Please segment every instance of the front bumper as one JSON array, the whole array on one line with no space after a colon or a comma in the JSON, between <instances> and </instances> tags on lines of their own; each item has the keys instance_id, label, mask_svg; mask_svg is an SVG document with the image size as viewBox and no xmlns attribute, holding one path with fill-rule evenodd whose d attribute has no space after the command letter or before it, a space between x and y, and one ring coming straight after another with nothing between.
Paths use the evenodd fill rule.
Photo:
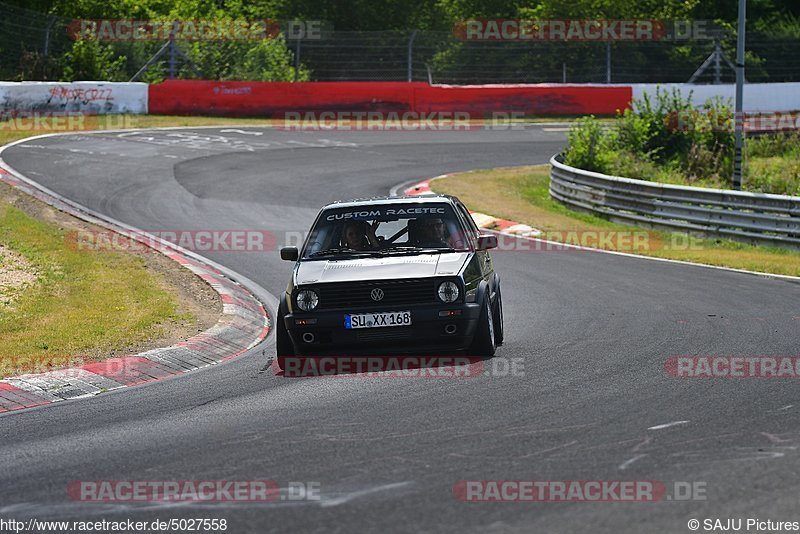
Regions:
<instances>
[{"instance_id":1,"label":"front bumper","mask_svg":"<svg viewBox=\"0 0 800 534\"><path fill-rule=\"evenodd\" d=\"M379 308L288 313L283 320L298 355L335 355L443 353L469 349L476 330L481 308L478 303L457 303L408 306L401 305L389 309ZM411 326L351 329L345 328L345 314L351 314L395 311L411 311ZM442 312L452 312L452 315L440 316ZM298 324L310 320L315 324Z\"/></svg>"}]
</instances>

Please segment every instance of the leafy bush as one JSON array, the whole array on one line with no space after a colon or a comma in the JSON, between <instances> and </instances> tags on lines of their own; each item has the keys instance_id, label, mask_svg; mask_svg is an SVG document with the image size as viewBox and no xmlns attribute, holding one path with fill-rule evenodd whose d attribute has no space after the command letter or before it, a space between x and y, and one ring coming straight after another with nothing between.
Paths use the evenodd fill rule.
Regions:
<instances>
[{"instance_id":1,"label":"leafy bush","mask_svg":"<svg viewBox=\"0 0 800 534\"><path fill-rule=\"evenodd\" d=\"M587 170L598 172L608 172L612 151L612 135L607 134L604 130L603 123L593 116L581 118L570 130L568 134L568 145L565 151L565 160L567 164Z\"/></svg>"},{"instance_id":2,"label":"leafy bush","mask_svg":"<svg viewBox=\"0 0 800 534\"><path fill-rule=\"evenodd\" d=\"M310 77L309 71L301 66L298 73L293 65L294 57L293 53L288 50L284 38L282 37L262 41L248 50L244 57L243 63L237 74L238 79L242 79L262 81L294 81L296 74L298 81L308 81Z\"/></svg>"},{"instance_id":3,"label":"leafy bush","mask_svg":"<svg viewBox=\"0 0 800 534\"><path fill-rule=\"evenodd\" d=\"M110 81L127 81L124 71L126 57L117 57L110 45L104 45L94 39L78 39L73 44L70 50L65 53L63 60L64 79L70 81L82 80L89 81L101 80Z\"/></svg>"},{"instance_id":4,"label":"leafy bush","mask_svg":"<svg viewBox=\"0 0 800 534\"><path fill-rule=\"evenodd\" d=\"M565 160L567 164L589 170L640 179L684 183L702 183L717 186L725 181L732 171L734 140L732 129L733 115L728 104L720 99L711 99L698 109L690 101L691 95L683 97L677 89L670 92L657 90L653 98L647 94L634 102L632 107L619 114L615 120L605 126L593 117L578 121L569 132Z\"/></svg>"}]
</instances>

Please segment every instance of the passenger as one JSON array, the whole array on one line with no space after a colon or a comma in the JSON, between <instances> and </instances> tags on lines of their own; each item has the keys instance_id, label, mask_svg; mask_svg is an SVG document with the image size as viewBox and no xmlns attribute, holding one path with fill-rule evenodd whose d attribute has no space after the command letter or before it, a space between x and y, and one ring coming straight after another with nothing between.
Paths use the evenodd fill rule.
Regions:
<instances>
[{"instance_id":1,"label":"passenger","mask_svg":"<svg viewBox=\"0 0 800 534\"><path fill-rule=\"evenodd\" d=\"M422 234L419 241L419 246L439 248L449 248L452 246L448 241L445 222L440 218L431 218L422 220Z\"/></svg>"}]
</instances>

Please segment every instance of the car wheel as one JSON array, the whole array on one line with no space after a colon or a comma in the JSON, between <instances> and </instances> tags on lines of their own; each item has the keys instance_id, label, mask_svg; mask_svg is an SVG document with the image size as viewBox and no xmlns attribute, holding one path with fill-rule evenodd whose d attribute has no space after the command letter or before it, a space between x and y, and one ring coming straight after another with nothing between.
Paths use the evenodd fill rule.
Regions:
<instances>
[{"instance_id":1,"label":"car wheel","mask_svg":"<svg viewBox=\"0 0 800 534\"><path fill-rule=\"evenodd\" d=\"M494 320L489 297L487 292L479 319L471 350L475 356L486 357L490 358L494 356L496 347Z\"/></svg>"},{"instance_id":2,"label":"car wheel","mask_svg":"<svg viewBox=\"0 0 800 534\"><path fill-rule=\"evenodd\" d=\"M287 357L291 357L295 355L294 347L283 320L284 315L283 310L279 307L278 313L275 319L276 351L276 357L279 368L285 371L285 362Z\"/></svg>"},{"instance_id":3,"label":"car wheel","mask_svg":"<svg viewBox=\"0 0 800 534\"><path fill-rule=\"evenodd\" d=\"M495 302L494 319L494 326L495 342L496 346L502 345L504 340L504 323L502 301L500 286L498 286Z\"/></svg>"}]
</instances>

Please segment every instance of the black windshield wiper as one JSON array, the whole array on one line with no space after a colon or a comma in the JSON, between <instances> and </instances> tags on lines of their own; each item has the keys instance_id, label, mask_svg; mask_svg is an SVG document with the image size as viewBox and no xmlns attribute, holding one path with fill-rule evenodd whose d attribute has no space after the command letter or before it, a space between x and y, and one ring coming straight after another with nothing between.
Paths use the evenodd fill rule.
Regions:
<instances>
[{"instance_id":1,"label":"black windshield wiper","mask_svg":"<svg viewBox=\"0 0 800 534\"><path fill-rule=\"evenodd\" d=\"M392 252L411 252L419 250L419 248L412 246L393 246L381 249L381 253Z\"/></svg>"},{"instance_id":2,"label":"black windshield wiper","mask_svg":"<svg viewBox=\"0 0 800 534\"><path fill-rule=\"evenodd\" d=\"M381 252L385 254L434 254L455 252L455 249L448 247L425 247L403 246L384 248Z\"/></svg>"},{"instance_id":3,"label":"black windshield wiper","mask_svg":"<svg viewBox=\"0 0 800 534\"><path fill-rule=\"evenodd\" d=\"M342 247L340 248L333 248L315 252L308 255L309 258L335 256L342 256L349 257L354 256L358 257L363 256L372 256L379 255L378 251L367 250L361 251L346 247Z\"/></svg>"},{"instance_id":4,"label":"black windshield wiper","mask_svg":"<svg viewBox=\"0 0 800 534\"><path fill-rule=\"evenodd\" d=\"M455 248L449 247L425 247L427 248L420 249L418 253L423 254L445 253L449 253L456 252Z\"/></svg>"}]
</instances>

